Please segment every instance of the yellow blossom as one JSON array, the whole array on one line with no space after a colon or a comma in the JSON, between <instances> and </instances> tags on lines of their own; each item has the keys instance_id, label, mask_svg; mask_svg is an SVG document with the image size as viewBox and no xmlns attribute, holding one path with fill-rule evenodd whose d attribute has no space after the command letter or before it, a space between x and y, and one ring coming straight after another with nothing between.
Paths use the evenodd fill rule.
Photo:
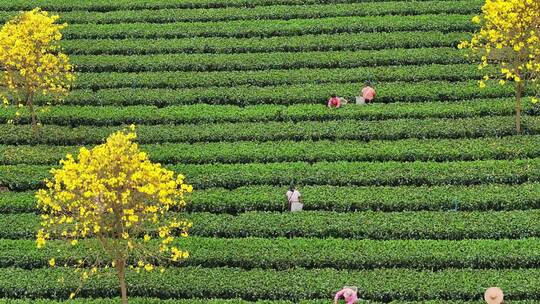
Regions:
<instances>
[{"instance_id":1,"label":"yellow blossom","mask_svg":"<svg viewBox=\"0 0 540 304\"><path fill-rule=\"evenodd\" d=\"M140 218L136 215L130 215L128 218L129 221L133 222L137 222L139 219Z\"/></svg>"},{"instance_id":2,"label":"yellow blossom","mask_svg":"<svg viewBox=\"0 0 540 304\"><path fill-rule=\"evenodd\" d=\"M62 37L60 33L66 26L65 24L57 24L58 16L49 14L37 8L30 11L22 12L3 26L0 30L0 64L3 68L2 81L9 90L10 95L14 96L16 101L20 107L27 105L31 111L32 122L36 124L33 96L39 94L61 96L67 93L75 77L73 65L69 61L69 57L63 53L59 43ZM5 97L5 93L1 93L3 104L8 106L9 102ZM24 98L30 96L29 100ZM20 101L24 100L24 104Z\"/></svg>"},{"instance_id":3,"label":"yellow blossom","mask_svg":"<svg viewBox=\"0 0 540 304\"><path fill-rule=\"evenodd\" d=\"M486 85L485 81L479 81L479 87L481 88L485 88L486 86Z\"/></svg>"},{"instance_id":4,"label":"yellow blossom","mask_svg":"<svg viewBox=\"0 0 540 304\"><path fill-rule=\"evenodd\" d=\"M84 243L84 247L99 244L109 259L114 261L110 264L118 271L134 265L129 265L129 258L135 254L139 259L135 271L145 270L150 271L156 269L154 265L144 262L146 259L167 258L178 261L188 256L188 252L179 249L180 238L177 234L186 235L191 223L173 217L171 211L181 209L185 204L184 195L193 189L184 183L184 177L150 161L149 156L141 151L135 141L136 135L133 131L125 130L111 134L104 143L91 149L81 148L78 155L68 155L60 162L60 166L50 171L52 177L44 181L45 188L36 192L38 207L42 212L40 227L36 235L36 246L43 247L50 238L61 236L74 246L83 238L92 238L95 242ZM78 273L85 279L96 272L96 268L85 268L92 263L92 254L77 264ZM160 243L149 242L152 238L149 232L153 230L159 235ZM142 232L144 243L140 238Z\"/></svg>"},{"instance_id":5,"label":"yellow blossom","mask_svg":"<svg viewBox=\"0 0 540 304\"><path fill-rule=\"evenodd\" d=\"M537 87L540 74L540 1L534 0L486 0L482 8L481 15L472 17L472 22L481 26L473 35L470 40L460 42L457 48L469 50L468 58L474 58L478 65L478 70L483 70L490 66L496 67L500 72L490 77L485 77L479 83L481 89L487 85L484 81L493 78L499 80L499 84L503 85L508 81L515 81L516 96L522 96L527 86L532 85ZM520 131L520 112L516 110L516 131ZM515 101L519 103L520 99Z\"/></svg>"}]
</instances>

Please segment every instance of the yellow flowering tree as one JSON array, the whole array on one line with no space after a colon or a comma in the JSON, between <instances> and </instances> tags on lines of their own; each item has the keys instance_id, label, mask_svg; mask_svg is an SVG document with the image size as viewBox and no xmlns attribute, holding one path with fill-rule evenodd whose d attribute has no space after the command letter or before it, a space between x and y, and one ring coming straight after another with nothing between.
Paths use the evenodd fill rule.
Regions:
<instances>
[{"instance_id":1,"label":"yellow flowering tree","mask_svg":"<svg viewBox=\"0 0 540 304\"><path fill-rule=\"evenodd\" d=\"M47 13L37 8L31 11L24 12L5 24L0 30L0 67L2 71L3 92L0 92L4 105L7 106L13 103L27 107L32 117L32 124L36 125L35 98L38 94L60 96L66 94L75 78L74 67L70 64L68 56L60 51L59 41L62 37L61 31L67 24L55 24L60 17L56 15L51 16ZM9 96L13 97L10 102Z\"/></svg>"},{"instance_id":2,"label":"yellow flowering tree","mask_svg":"<svg viewBox=\"0 0 540 304\"><path fill-rule=\"evenodd\" d=\"M133 141L137 136L132 125L131 130L113 133L104 143L90 150L81 147L77 160L70 155L61 161L61 168L51 170L52 179L45 180L46 188L38 191L36 195L42 214L41 226L37 233L37 248L45 246L48 239L55 238L64 239L73 246L79 246L79 239L94 238L100 242L86 242L85 249L90 243L98 245L100 251L107 256L109 262L79 261L82 274L83 281L96 272L99 266L114 267L117 274L123 303L127 303L127 291L125 279L126 269L133 268L137 271L153 271L157 258L165 258L174 261L187 258L189 253L178 248L181 237L186 237L191 223L176 218L170 210L178 210L185 205L184 194L192 191L192 187L184 183L184 176L180 175L175 176L173 172L151 162L146 153L140 151L138 145ZM53 257L49 263L53 268L56 262ZM76 296L74 291L69 298Z\"/></svg>"},{"instance_id":3,"label":"yellow flowering tree","mask_svg":"<svg viewBox=\"0 0 540 304\"><path fill-rule=\"evenodd\" d=\"M487 0L482 9L482 14L473 18L473 22L478 24L482 27L473 36L470 41L461 42L458 48L466 48L472 51L473 55L479 60L479 69L483 69L491 65L495 66L494 73L487 73L480 82L480 87L485 87L488 80L495 80L502 86L508 81L514 81L516 97L516 131L521 133L521 101L525 87L531 85L537 87L540 74L540 0ZM531 100L535 104L539 100L534 96Z\"/></svg>"}]
</instances>

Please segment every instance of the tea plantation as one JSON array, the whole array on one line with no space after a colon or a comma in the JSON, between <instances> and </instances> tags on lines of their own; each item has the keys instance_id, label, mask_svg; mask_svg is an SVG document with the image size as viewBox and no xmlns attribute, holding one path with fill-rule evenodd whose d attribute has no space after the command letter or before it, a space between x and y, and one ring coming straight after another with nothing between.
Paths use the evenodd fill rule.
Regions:
<instances>
[{"instance_id":1,"label":"tea plantation","mask_svg":"<svg viewBox=\"0 0 540 304\"><path fill-rule=\"evenodd\" d=\"M8 124L17 109L0 111L0 298L0 303L63 303L80 282L70 265L85 256L85 242L71 250L56 240L43 250L36 249L34 238L40 220L33 195L51 169L67 154L101 143L110 133L135 122L142 149L148 152L152 160L186 176L195 189L185 215L194 225L185 244L191 256L187 261L169 264L165 272L128 273L129 302L141 304L160 303L330 303L333 294L345 285L358 286L361 298L374 302L480 303L485 287L500 286L511 303L540 303L540 116L524 115L524 135L515 136L512 86L477 87L483 74L456 46L476 29L470 18L480 11L482 0L92 0L1 0L0 19L3 23L20 11L38 7L59 14L67 24L62 45L80 72L75 87L63 102L38 115L42 125L37 131L28 126L29 116L23 116L16 125ZM115 276L104 276L85 282L73 303L106 304L119 302ZM332 92L353 101L367 79L373 80L378 94L375 104L364 106L349 105L333 111L324 105ZM296 181L305 203L304 212L288 213L285 193L291 180ZM48 267L49 257L56 256L57 268Z\"/></svg>"}]
</instances>

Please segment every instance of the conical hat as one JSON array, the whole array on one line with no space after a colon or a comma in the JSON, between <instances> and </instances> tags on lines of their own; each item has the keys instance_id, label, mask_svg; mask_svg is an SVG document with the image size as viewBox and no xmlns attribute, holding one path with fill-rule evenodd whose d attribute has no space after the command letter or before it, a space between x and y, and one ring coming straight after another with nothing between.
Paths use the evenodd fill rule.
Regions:
<instances>
[{"instance_id":1,"label":"conical hat","mask_svg":"<svg viewBox=\"0 0 540 304\"><path fill-rule=\"evenodd\" d=\"M503 303L504 297L503 291L500 288L496 287L491 287L486 290L484 296L485 301L489 304L499 304Z\"/></svg>"}]
</instances>

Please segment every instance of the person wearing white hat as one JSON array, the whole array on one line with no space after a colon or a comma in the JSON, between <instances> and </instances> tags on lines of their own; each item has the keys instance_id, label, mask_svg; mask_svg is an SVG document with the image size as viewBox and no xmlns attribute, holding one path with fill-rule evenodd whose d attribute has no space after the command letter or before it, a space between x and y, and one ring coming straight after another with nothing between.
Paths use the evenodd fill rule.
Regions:
<instances>
[{"instance_id":1,"label":"person wearing white hat","mask_svg":"<svg viewBox=\"0 0 540 304\"><path fill-rule=\"evenodd\" d=\"M503 304L504 302L504 295L502 289L501 289L497 287L491 287L486 290L484 296L484 300L485 300L487 304Z\"/></svg>"}]
</instances>

